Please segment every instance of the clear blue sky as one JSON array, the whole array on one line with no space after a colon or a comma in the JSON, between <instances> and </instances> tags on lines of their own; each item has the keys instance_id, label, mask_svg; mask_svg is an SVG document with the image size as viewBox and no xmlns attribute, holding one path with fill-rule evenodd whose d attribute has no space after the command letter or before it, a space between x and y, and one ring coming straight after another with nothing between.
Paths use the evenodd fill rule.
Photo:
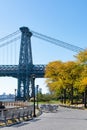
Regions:
<instances>
[{"instance_id":1,"label":"clear blue sky","mask_svg":"<svg viewBox=\"0 0 87 130\"><path fill-rule=\"evenodd\" d=\"M1 38L17 30L22 26L26 26L35 31L52 37L71 44L85 48L87 47L87 0L1 0L0 3L0 38ZM76 53L71 51L51 44L44 41L39 40L35 39L32 38L32 46L33 60L34 64L46 64L50 62L50 61L59 60L66 61L70 60L74 60L73 55L77 54ZM4 91L8 93L14 93L14 88L15 90L16 86L15 80L3 78L0 78L0 94L4 92ZM44 86L45 86L44 80L40 80L38 79L35 84L39 84L42 88L45 93L45 89L46 90Z\"/></svg>"}]
</instances>

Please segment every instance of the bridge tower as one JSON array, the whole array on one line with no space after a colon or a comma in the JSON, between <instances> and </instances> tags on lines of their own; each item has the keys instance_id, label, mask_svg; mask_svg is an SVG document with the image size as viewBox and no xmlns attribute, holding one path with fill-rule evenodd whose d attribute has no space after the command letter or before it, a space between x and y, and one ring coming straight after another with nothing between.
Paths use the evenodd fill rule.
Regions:
<instances>
[{"instance_id":1,"label":"bridge tower","mask_svg":"<svg viewBox=\"0 0 87 130\"><path fill-rule=\"evenodd\" d=\"M32 58L31 42L31 38L32 34L27 27L21 27L20 29L22 34L21 35L21 40L20 51L19 58L18 73L18 83L17 98L19 100L27 100L25 99L29 98L29 89L30 79L30 75L29 75L33 65Z\"/></svg>"}]
</instances>

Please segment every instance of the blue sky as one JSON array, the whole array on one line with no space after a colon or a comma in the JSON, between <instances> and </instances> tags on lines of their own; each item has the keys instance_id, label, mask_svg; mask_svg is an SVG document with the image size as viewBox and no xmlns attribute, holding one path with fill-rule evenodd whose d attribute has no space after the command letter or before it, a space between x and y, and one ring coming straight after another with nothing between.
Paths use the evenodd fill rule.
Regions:
<instances>
[{"instance_id":1,"label":"blue sky","mask_svg":"<svg viewBox=\"0 0 87 130\"><path fill-rule=\"evenodd\" d=\"M19 27L26 26L35 31L52 37L71 44L85 48L87 47L87 0L1 0L0 3L0 38L1 38L19 29ZM50 62L51 61L58 60L67 61L71 60L75 60L73 56L74 55L76 55L76 53L71 51L46 42L32 37L32 43L33 63L36 64L46 64ZM17 83L15 83L15 79L1 78L0 79L0 88L1 86L0 94L4 92L4 91L8 93L14 93L14 89L17 87ZM39 84L42 88L45 93L46 91L45 84L43 79L37 79L35 84ZM5 83L3 82L6 81Z\"/></svg>"}]
</instances>

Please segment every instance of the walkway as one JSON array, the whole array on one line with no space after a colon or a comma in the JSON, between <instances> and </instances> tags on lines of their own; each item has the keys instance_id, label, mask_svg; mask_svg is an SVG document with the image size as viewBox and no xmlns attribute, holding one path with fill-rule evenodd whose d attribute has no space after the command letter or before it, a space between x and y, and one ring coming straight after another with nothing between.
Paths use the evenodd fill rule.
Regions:
<instances>
[{"instance_id":1,"label":"walkway","mask_svg":"<svg viewBox=\"0 0 87 130\"><path fill-rule=\"evenodd\" d=\"M87 110L78 110L74 109L64 108L59 107L59 109L57 113L44 113L40 116L30 121L23 122L19 124L9 127L0 128L0 130L87 130Z\"/></svg>"}]
</instances>

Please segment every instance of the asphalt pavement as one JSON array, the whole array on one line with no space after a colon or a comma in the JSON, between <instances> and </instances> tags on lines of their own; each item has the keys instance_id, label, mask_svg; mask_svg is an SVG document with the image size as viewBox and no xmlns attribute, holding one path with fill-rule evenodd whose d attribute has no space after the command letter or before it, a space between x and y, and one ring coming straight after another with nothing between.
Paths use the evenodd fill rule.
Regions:
<instances>
[{"instance_id":1,"label":"asphalt pavement","mask_svg":"<svg viewBox=\"0 0 87 130\"><path fill-rule=\"evenodd\" d=\"M19 124L13 125L14 126L0 128L0 130L17 130L15 129L20 130L87 130L87 110L82 110L67 108L59 107L57 112L53 112L52 114L52 112L44 113L37 117L32 120L23 122Z\"/></svg>"}]
</instances>

